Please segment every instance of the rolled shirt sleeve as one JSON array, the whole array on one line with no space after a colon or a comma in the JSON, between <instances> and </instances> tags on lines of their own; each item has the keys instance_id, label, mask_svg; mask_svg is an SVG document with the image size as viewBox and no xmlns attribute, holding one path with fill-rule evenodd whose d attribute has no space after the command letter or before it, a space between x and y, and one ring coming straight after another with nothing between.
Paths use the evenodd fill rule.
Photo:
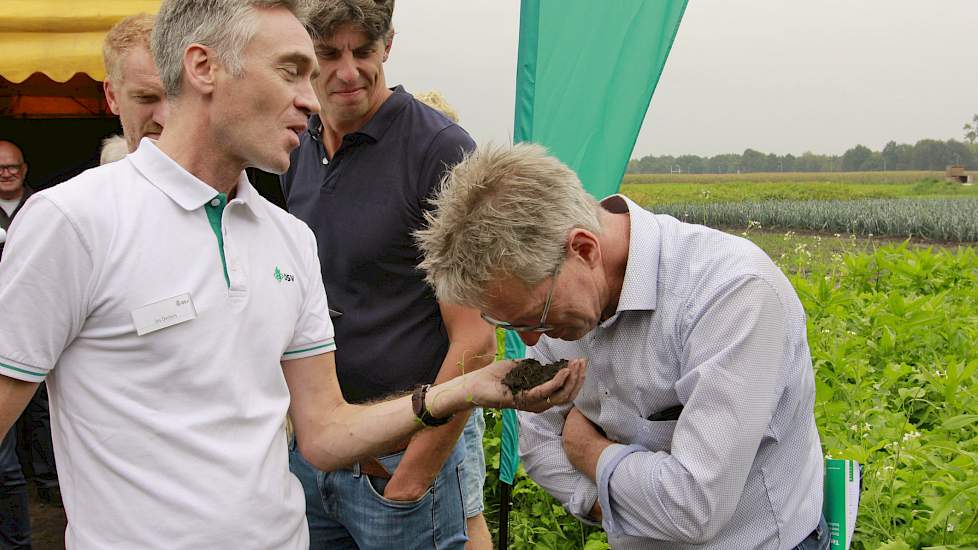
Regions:
<instances>
[{"instance_id":1,"label":"rolled shirt sleeve","mask_svg":"<svg viewBox=\"0 0 978 550\"><path fill-rule=\"evenodd\" d=\"M12 224L0 267L0 375L31 382L42 382L57 362L65 348L75 339L89 313L93 276L92 250L76 224L53 202L43 194L36 194L30 198Z\"/></svg>"},{"instance_id":2,"label":"rolled shirt sleeve","mask_svg":"<svg viewBox=\"0 0 978 550\"><path fill-rule=\"evenodd\" d=\"M598 498L598 492L596 484L580 472L571 464L564 451L562 441L562 433L565 417L572 405L564 405L538 414L523 412L518 413L520 421L520 455L529 476L560 502L574 516L590 524L597 524L589 515L591 509ZM544 344L527 350L527 355L543 363L548 363L554 360L543 350Z\"/></svg>"},{"instance_id":3,"label":"rolled shirt sleeve","mask_svg":"<svg viewBox=\"0 0 978 550\"><path fill-rule=\"evenodd\" d=\"M684 339L681 375L675 387L685 406L673 434L671 452L651 452L637 446L611 445L601 455L597 470L599 500L602 504L603 524L610 537L624 535L699 544L713 539L734 514L761 441L773 415L782 384L781 369L786 353L785 315L779 295L769 283L756 277L744 277L722 286L719 293L690 304L682 332Z\"/></svg>"}]
</instances>

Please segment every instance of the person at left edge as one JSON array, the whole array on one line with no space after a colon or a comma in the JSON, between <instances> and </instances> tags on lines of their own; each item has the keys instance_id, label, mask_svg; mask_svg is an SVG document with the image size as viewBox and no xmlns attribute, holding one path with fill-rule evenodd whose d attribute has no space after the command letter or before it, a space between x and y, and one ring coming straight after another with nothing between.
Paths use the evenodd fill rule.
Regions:
<instances>
[{"instance_id":1,"label":"person at left edge","mask_svg":"<svg viewBox=\"0 0 978 550\"><path fill-rule=\"evenodd\" d=\"M18 429L14 426L8 431L0 433L0 548L18 550L31 548L31 532L26 481L17 452ZM13 219L19 212L32 192L24 183L28 170L28 165L19 146L8 140L0 140L0 258L2 255L6 233ZM32 409L36 409L36 401L41 398L39 391L28 406ZM38 410L46 414L47 410ZM24 416L30 416L25 412Z\"/></svg>"},{"instance_id":2,"label":"person at left edge","mask_svg":"<svg viewBox=\"0 0 978 550\"><path fill-rule=\"evenodd\" d=\"M171 110L159 143L144 139L135 153L31 197L13 224L0 276L0 432L5 432L43 379L50 383L53 431L68 524L65 545L73 550L156 549L305 549L308 543L301 487L288 470L284 429L286 410L291 412L301 453L320 469L334 469L386 449L423 427L478 405L542 409L571 400L583 378L583 361L515 402L500 380L513 365L504 361L415 394L365 406L345 404L336 381L333 336L312 233L302 223L259 197L243 175L245 166L283 172L308 115L319 108L310 83L317 69L312 43L302 23L304 2L285 0L163 0L154 26L152 48Z\"/></svg>"}]
</instances>

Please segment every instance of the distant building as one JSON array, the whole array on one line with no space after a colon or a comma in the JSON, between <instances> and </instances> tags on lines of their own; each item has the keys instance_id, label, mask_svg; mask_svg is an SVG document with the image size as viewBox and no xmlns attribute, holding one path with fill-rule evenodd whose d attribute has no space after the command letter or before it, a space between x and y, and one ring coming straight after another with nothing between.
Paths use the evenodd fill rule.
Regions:
<instances>
[{"instance_id":1,"label":"distant building","mask_svg":"<svg viewBox=\"0 0 978 550\"><path fill-rule=\"evenodd\" d=\"M946 167L945 180L957 183L970 184L974 183L974 175L965 174L965 170L963 165L949 165Z\"/></svg>"}]
</instances>

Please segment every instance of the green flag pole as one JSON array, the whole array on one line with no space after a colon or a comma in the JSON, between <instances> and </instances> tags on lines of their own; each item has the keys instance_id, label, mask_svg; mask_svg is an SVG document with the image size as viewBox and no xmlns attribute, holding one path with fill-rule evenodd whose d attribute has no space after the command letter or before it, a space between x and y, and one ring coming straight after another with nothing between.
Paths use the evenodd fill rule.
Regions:
<instances>
[{"instance_id":1,"label":"green flag pole","mask_svg":"<svg viewBox=\"0 0 978 550\"><path fill-rule=\"evenodd\" d=\"M617 0L613 2L596 2L592 0L521 0L514 128L514 142L528 141L542 144L578 174L586 190L599 199L617 192L653 94L677 32L688 0ZM508 517L502 510L508 510L510 488L518 467L518 423L515 413L504 410L500 465L500 531L499 548L506 548ZM524 354L522 343L515 334L507 333L507 358L521 358Z\"/></svg>"}]
</instances>

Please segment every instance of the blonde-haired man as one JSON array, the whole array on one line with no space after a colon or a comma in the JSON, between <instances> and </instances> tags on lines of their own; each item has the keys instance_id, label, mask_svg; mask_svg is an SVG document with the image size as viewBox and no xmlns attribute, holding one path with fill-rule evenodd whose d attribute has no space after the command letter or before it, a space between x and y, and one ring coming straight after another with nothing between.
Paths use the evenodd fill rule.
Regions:
<instances>
[{"instance_id":1,"label":"blonde-haired man","mask_svg":"<svg viewBox=\"0 0 978 550\"><path fill-rule=\"evenodd\" d=\"M381 452L425 426L441 423L477 404L514 407L516 400L501 382L513 363L500 362L442 385L418 387L411 395L360 407L346 403L337 382L333 356L336 346L312 232L304 224L258 195L242 171L248 167L283 172L309 114L319 109L311 82L317 71L314 48L302 21L304 0L163 0L151 43L172 111L159 142L146 140L124 161L107 164L30 198L14 225L0 271L0 433L5 432L42 380L49 379L54 434L68 524L66 546L74 550L191 550L215 548L305 550L309 543L301 485L288 471L285 414L291 412L298 448L319 469L332 470ZM567 372L519 397L519 406L539 410L570 400L581 382L584 364L578 360Z\"/></svg>"},{"instance_id":2,"label":"blonde-haired man","mask_svg":"<svg viewBox=\"0 0 978 550\"><path fill-rule=\"evenodd\" d=\"M452 170L426 228L417 234L426 259L421 263L441 300L479 307L488 322L519 332L531 356L543 362L581 356L590 359L589 376L574 403L544 413L521 415L520 451L529 475L582 520L602 522L613 548L825 549L829 539L822 516L822 454L813 415L814 383L803 309L790 283L762 251L744 239L648 212L623 196L614 195L598 203L585 192L574 172L537 145L480 149Z\"/></svg>"},{"instance_id":3,"label":"blonde-haired man","mask_svg":"<svg viewBox=\"0 0 978 550\"><path fill-rule=\"evenodd\" d=\"M163 88L150 49L150 38L153 27L153 17L147 14L137 14L120 20L107 34L103 43L103 57L106 73L103 86L107 101L112 112L119 116L129 153L135 151L143 137L159 139L165 122L166 106Z\"/></svg>"}]
</instances>

